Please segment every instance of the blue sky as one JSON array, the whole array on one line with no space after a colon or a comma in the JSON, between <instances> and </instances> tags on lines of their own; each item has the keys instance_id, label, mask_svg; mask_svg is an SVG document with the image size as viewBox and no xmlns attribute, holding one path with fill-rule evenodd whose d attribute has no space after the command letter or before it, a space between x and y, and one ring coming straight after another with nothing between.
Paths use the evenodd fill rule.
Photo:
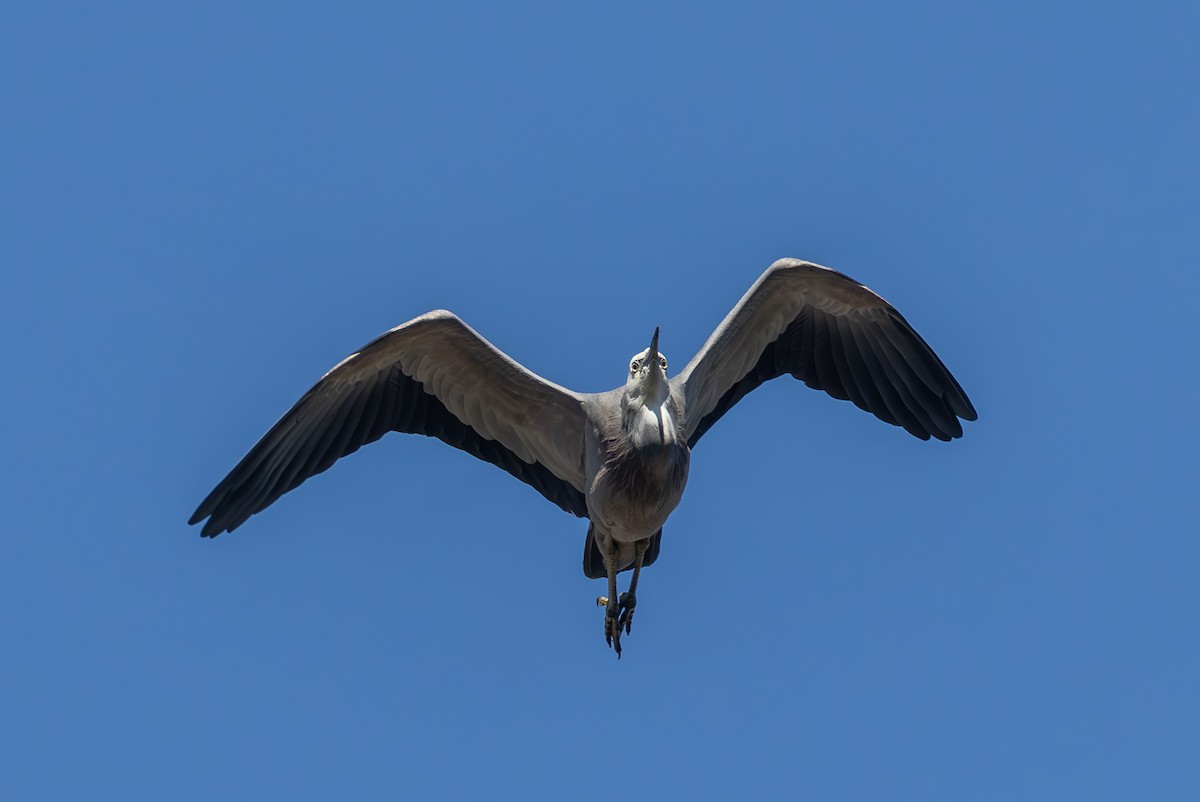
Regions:
<instances>
[{"instance_id":1,"label":"blue sky","mask_svg":"<svg viewBox=\"0 0 1200 802\"><path fill-rule=\"evenodd\" d=\"M0 794L9 799L715 798L991 800L1193 800L1200 797L1200 643L1196 637L1197 255L1200 13L1192 3L821 3L198 4L13 4L0 21L0 347L7 370L0 672ZM433 308L448 307L530 369L581 392L613 388L656 325L671 363L681 367L760 272L781 255L812 259L852 275L893 301L951 367L981 413L959 442L926 444L790 380L771 383L742 402L696 448L688 493L667 526L661 560L643 574L637 623L619 664L603 643L598 583L579 570L585 526L500 471L426 438L391 435L311 481L233 534L203 541L185 519L238 458L327 368L383 330Z\"/></svg>"}]
</instances>

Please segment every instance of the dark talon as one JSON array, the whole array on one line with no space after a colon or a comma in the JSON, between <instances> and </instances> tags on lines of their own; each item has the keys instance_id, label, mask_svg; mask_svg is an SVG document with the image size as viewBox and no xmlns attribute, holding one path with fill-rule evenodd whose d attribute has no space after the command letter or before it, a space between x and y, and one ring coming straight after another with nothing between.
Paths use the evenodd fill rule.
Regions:
<instances>
[{"instance_id":1,"label":"dark talon","mask_svg":"<svg viewBox=\"0 0 1200 802\"><path fill-rule=\"evenodd\" d=\"M615 650L618 659L620 659L622 650L620 639L621 632L620 626L615 619L610 619L606 618L605 632L607 644Z\"/></svg>"},{"instance_id":2,"label":"dark talon","mask_svg":"<svg viewBox=\"0 0 1200 802\"><path fill-rule=\"evenodd\" d=\"M623 626L626 634L630 634L633 615L636 604L636 597L630 593L626 592L620 594L619 604L621 611L618 621L618 630Z\"/></svg>"}]
</instances>

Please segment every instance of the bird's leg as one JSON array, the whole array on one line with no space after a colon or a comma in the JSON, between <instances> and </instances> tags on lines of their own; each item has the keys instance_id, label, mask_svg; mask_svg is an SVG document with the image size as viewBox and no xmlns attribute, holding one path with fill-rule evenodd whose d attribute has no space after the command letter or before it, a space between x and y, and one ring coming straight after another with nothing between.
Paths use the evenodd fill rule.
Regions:
<instances>
[{"instance_id":1,"label":"bird's leg","mask_svg":"<svg viewBox=\"0 0 1200 802\"><path fill-rule=\"evenodd\" d=\"M621 626L618 620L618 613L619 607L617 591L617 577L618 545L615 540L610 538L604 553L604 560L607 572L609 592L604 625L606 641L615 651L619 659L622 651L620 643Z\"/></svg>"},{"instance_id":2,"label":"bird's leg","mask_svg":"<svg viewBox=\"0 0 1200 802\"><path fill-rule=\"evenodd\" d=\"M629 589L626 593L622 593L619 600L620 614L618 622L618 631L623 625L626 635L630 633L633 615L636 604L636 590L645 552L649 544L649 539L635 543L635 559Z\"/></svg>"}]
</instances>

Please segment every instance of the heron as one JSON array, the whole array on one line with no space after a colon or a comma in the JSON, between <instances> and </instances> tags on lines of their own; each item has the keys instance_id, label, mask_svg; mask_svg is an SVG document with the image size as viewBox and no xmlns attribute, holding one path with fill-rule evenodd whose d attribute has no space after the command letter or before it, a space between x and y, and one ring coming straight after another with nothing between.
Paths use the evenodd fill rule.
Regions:
<instances>
[{"instance_id":1,"label":"heron","mask_svg":"<svg viewBox=\"0 0 1200 802\"><path fill-rule=\"evenodd\" d=\"M431 436L504 470L565 511L588 520L582 570L591 579L607 578L607 596L602 596L605 642L621 657L621 636L631 634L640 572L659 558L664 523L683 498L692 452L706 432L741 399L764 382L786 374L860 408L922 440L950 441L963 435L961 420L976 421L977 413L961 387L929 345L891 304L859 282L826 266L791 258L776 261L761 275L682 370L671 376L656 327L647 348L631 356L623 386L601 393L576 393L534 374L484 339L453 313L439 309L392 328L334 366L286 412L200 504L188 523L205 522L200 534L208 538L234 530L311 477L391 431ZM631 570L627 591L617 594L618 573Z\"/></svg>"}]
</instances>

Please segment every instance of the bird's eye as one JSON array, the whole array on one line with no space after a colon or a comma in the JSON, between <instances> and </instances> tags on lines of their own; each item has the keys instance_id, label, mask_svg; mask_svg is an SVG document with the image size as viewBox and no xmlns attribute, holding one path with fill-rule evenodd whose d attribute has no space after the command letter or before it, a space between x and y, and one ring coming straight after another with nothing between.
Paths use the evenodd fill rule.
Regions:
<instances>
[{"instance_id":1,"label":"bird's eye","mask_svg":"<svg viewBox=\"0 0 1200 802\"><path fill-rule=\"evenodd\" d=\"M631 362L630 369L631 373L635 373L639 370L641 365L640 360L634 360Z\"/></svg>"},{"instance_id":2,"label":"bird's eye","mask_svg":"<svg viewBox=\"0 0 1200 802\"><path fill-rule=\"evenodd\" d=\"M661 368L665 371L667 368L667 362L666 358L660 355L659 361Z\"/></svg>"}]
</instances>

